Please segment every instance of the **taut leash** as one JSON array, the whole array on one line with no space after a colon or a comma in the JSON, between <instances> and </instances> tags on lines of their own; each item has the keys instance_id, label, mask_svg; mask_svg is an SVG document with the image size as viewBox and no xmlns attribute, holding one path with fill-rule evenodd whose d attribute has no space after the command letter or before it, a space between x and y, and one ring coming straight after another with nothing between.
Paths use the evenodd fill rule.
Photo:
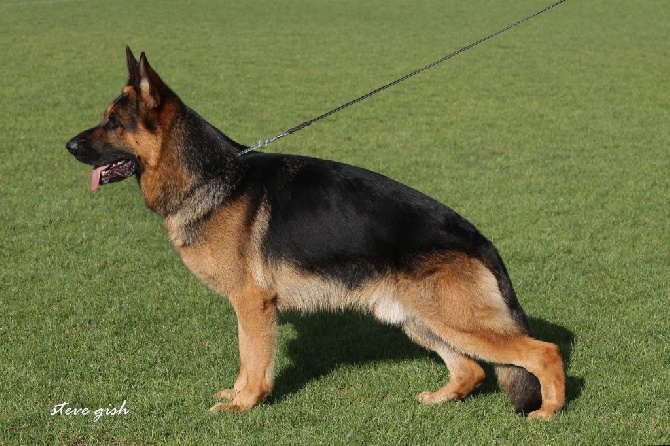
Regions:
<instances>
[{"instance_id":1,"label":"taut leash","mask_svg":"<svg viewBox=\"0 0 670 446\"><path fill-rule=\"evenodd\" d=\"M238 152L238 156L240 156L260 148L264 148L271 143L305 128L310 125L374 95L406 80L445 61L503 33L563 3L568 0L559 0L530 15L514 22L451 53L431 63L413 71L393 81L375 89L357 98L335 108L323 114L302 123L283 132L269 139L261 139L255 144Z\"/></svg>"}]
</instances>

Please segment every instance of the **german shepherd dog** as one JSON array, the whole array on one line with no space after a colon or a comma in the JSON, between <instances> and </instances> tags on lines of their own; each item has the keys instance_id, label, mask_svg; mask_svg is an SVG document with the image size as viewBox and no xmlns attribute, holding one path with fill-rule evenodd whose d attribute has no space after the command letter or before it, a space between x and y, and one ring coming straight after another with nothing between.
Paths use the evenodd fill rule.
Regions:
<instances>
[{"instance_id":1,"label":"german shepherd dog","mask_svg":"<svg viewBox=\"0 0 670 446\"><path fill-rule=\"evenodd\" d=\"M562 361L558 346L531 338L528 320L518 301L502 259L492 243L455 211L415 190L376 173L341 163L301 156L252 152L240 155L245 146L232 140L193 111L161 80L142 52L139 63L129 48L125 48L129 80L122 92L107 108L100 123L72 138L65 146L77 160L93 166L91 189L135 175L147 206L162 217L171 242L187 267L208 286L230 300L237 317L241 369L232 388L219 391L211 411L246 410L262 401L273 389L277 311L360 310L383 322L400 327L416 343L435 352L445 362L451 379L437 391L419 393L418 401L429 404L465 398L486 376L477 359L493 363L500 386L511 396L516 412L532 418L549 419L564 406L565 380Z\"/></svg>"}]
</instances>

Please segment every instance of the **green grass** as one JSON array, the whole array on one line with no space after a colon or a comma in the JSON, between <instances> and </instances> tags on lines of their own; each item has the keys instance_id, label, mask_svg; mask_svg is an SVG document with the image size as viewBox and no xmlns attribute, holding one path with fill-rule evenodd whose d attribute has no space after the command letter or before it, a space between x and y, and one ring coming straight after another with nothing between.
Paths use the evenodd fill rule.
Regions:
<instances>
[{"instance_id":1,"label":"green grass","mask_svg":"<svg viewBox=\"0 0 670 446\"><path fill-rule=\"evenodd\" d=\"M421 406L413 399L420 391L439 387L447 378L445 367L395 330L358 315L283 316L280 322L275 392L267 402L245 414L208 415L214 392L231 384L238 370L236 325L231 306L192 277L171 249L159 218L145 208L134 180L105 187L93 194L87 191L89 170L69 157L63 143L77 132L94 124L125 82L124 45L147 52L154 67L187 103L232 137L249 144L315 116L545 6L543 1L352 1L263 0L254 2L167 1L151 5L135 2L1 0L0 5L0 200L0 444L648 444L670 443L670 170L669 9L664 1L570 1L540 17L407 82L271 146L270 150L331 158L379 171L436 197L474 222L500 249L537 336L560 344L567 361L568 404L552 423L528 422L512 414L510 402L490 378L473 397L455 405ZM62 402L92 410L120 405L125 399L129 414L103 417L49 415L53 407Z\"/></svg>"}]
</instances>

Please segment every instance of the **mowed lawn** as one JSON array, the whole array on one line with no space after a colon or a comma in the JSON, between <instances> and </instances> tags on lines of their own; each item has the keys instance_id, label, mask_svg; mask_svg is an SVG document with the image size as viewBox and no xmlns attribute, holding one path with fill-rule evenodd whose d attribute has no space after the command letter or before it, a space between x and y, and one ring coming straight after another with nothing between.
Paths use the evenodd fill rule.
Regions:
<instances>
[{"instance_id":1,"label":"mowed lawn","mask_svg":"<svg viewBox=\"0 0 670 446\"><path fill-rule=\"evenodd\" d=\"M423 407L414 396L442 385L449 375L437 357L412 344L400 331L358 314L281 315L274 392L266 402L245 414L208 414L215 392L232 384L238 369L236 322L231 306L192 277L171 248L160 219L145 207L134 179L88 192L90 169L76 162L63 147L68 138L96 123L126 81L124 46L147 52L150 62L184 101L233 138L249 145L315 116L444 55L547 5L543 0L310 1L306 0L115 2L77 0L0 0L0 445L293 444L424 444L670 444L670 26L670 9L664 1L570 0L541 16L400 85L268 147L272 151L329 158L378 171L433 196L475 223L499 247L536 336L560 345L566 363L568 404L553 422L529 422L513 414L510 400L497 388L492 373L474 395L459 403Z\"/></svg>"}]
</instances>

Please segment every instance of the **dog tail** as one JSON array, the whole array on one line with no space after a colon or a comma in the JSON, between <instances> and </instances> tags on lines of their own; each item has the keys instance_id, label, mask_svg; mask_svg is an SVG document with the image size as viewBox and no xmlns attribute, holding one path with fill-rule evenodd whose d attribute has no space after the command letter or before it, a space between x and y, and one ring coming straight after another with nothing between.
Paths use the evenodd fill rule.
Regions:
<instances>
[{"instance_id":1,"label":"dog tail","mask_svg":"<svg viewBox=\"0 0 670 446\"><path fill-rule=\"evenodd\" d=\"M495 364L495 372L499 386L509 395L513 403L515 412L524 416L531 412L540 408L542 404L541 387L538 378L523 368L507 364ZM497 251L493 247L493 252L489 253L491 260L491 269L497 280L499 289L517 328L523 334L530 335L530 325L526 315L518 301L510 279L503 262Z\"/></svg>"},{"instance_id":2,"label":"dog tail","mask_svg":"<svg viewBox=\"0 0 670 446\"><path fill-rule=\"evenodd\" d=\"M540 408L542 404L541 389L540 383L537 377L529 372L524 368L512 365L495 365L495 371L497 379L500 386L510 397L514 406L515 413L525 416L531 412ZM511 314L519 329L525 334L530 334L530 326L526 315L517 300L511 285L511 282L507 279L509 285L501 288L509 293L506 297Z\"/></svg>"},{"instance_id":3,"label":"dog tail","mask_svg":"<svg viewBox=\"0 0 670 446\"><path fill-rule=\"evenodd\" d=\"M515 413L520 414L525 416L529 413L540 408L542 401L539 380L532 374L523 368L512 365L496 365L495 368L496 377L500 386L510 397L514 406Z\"/></svg>"}]
</instances>

